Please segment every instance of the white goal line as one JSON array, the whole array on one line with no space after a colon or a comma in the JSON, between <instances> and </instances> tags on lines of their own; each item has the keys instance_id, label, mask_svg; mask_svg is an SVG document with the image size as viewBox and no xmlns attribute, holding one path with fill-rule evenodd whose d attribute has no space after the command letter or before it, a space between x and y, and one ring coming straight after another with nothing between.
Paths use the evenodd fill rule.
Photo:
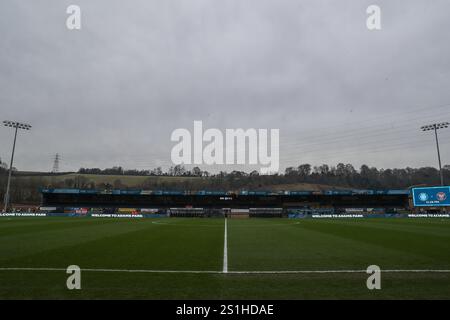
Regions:
<instances>
[{"instance_id":1,"label":"white goal line","mask_svg":"<svg viewBox=\"0 0 450 320\"><path fill-rule=\"evenodd\" d=\"M164 270L142 269L120 269L88 268L80 268L83 272L126 273L158 273L193 274L316 274L351 273L367 273L367 270L284 270L276 271L278 270L256 271L234 271L226 270L228 271L208 270ZM381 273L450 273L450 269L387 269L385 270L381 269ZM65 271L68 269L62 268L50 268L44 267L40 268L22 267L0 267L0 271Z\"/></svg>"}]
</instances>

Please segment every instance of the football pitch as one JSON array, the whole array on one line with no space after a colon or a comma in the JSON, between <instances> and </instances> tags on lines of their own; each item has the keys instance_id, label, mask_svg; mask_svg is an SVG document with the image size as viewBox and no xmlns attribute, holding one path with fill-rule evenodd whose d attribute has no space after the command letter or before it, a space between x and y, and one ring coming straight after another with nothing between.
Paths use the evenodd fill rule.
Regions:
<instances>
[{"instance_id":1,"label":"football pitch","mask_svg":"<svg viewBox=\"0 0 450 320\"><path fill-rule=\"evenodd\" d=\"M345 220L281 219L225 219L176 218L152 219L57 218L0 218L0 299L450 299L450 219L365 219ZM81 290L68 290L66 286L67 275L66 268L70 265L78 265L81 269ZM381 290L367 290L366 281L369 276L365 271L369 265L378 265L381 269Z\"/></svg>"}]
</instances>

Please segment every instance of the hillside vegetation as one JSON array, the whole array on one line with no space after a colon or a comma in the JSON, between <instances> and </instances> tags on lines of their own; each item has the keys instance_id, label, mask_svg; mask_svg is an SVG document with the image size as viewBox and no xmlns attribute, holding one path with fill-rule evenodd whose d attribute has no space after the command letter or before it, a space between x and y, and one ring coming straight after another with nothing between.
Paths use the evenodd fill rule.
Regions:
<instances>
[{"instance_id":1,"label":"hillside vegetation","mask_svg":"<svg viewBox=\"0 0 450 320\"><path fill-rule=\"evenodd\" d=\"M11 188L11 201L17 203L30 203L37 204L40 200L40 188L69 188L92 189L147 189L154 190L158 189L177 190L200 190L204 189L221 190L239 190L243 189L262 190L272 190L276 191L285 190L305 190L314 191L330 189L336 189L337 187L323 184L303 183L302 182L285 184L268 183L260 184L248 183L245 178L241 181L227 181L227 179L219 179L212 177L188 177L166 176L149 176L86 174L71 173L67 174L36 174L38 173L29 174L19 173L12 177ZM0 180L1 185L0 187L2 199L5 191L6 181L6 175L1 175ZM345 187L338 187L342 189Z\"/></svg>"}]
</instances>

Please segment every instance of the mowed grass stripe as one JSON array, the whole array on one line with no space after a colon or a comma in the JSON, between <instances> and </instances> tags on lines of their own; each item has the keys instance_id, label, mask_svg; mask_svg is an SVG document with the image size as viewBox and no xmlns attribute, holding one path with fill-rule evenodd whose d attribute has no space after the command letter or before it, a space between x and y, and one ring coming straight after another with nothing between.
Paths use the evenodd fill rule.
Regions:
<instances>
[{"instance_id":1,"label":"mowed grass stripe","mask_svg":"<svg viewBox=\"0 0 450 320\"><path fill-rule=\"evenodd\" d=\"M450 224L443 222L439 224L433 223L432 224L427 221L423 221L423 224L414 223L413 220L399 219L382 219L372 218L374 219L330 220L321 220L321 222L335 225L352 226L376 228L387 230L398 231L423 235L429 235L435 237L450 238Z\"/></svg>"},{"instance_id":2,"label":"mowed grass stripe","mask_svg":"<svg viewBox=\"0 0 450 320\"><path fill-rule=\"evenodd\" d=\"M45 221L39 221L35 220L37 223L16 224L9 225L5 224L0 230L0 238L5 237L12 235L16 237L22 234L39 233L47 233L52 231L56 231L66 229L80 228L84 228L90 226L100 225L104 225L107 223L112 223L119 222L116 220L106 220L83 218L67 218L63 220L54 220L51 218L41 218Z\"/></svg>"},{"instance_id":3,"label":"mowed grass stripe","mask_svg":"<svg viewBox=\"0 0 450 320\"><path fill-rule=\"evenodd\" d=\"M313 220L301 220L299 225L286 222L286 226L282 226L270 228L253 228L251 221L243 221L231 220L229 226L229 270L302 270L311 269L315 270L334 269L364 269L371 264L376 264L383 268L398 269L448 269L448 243L440 245L447 250L437 251L435 255L419 250L411 250L410 245L415 245L408 242L402 241L401 245L393 245L390 241L390 233L383 230L371 230L386 241L371 241L372 233L365 230L350 230L332 222ZM265 223L269 224L272 222L265 220L258 220L257 224ZM422 241L419 234L413 241L417 242Z\"/></svg>"},{"instance_id":4,"label":"mowed grass stripe","mask_svg":"<svg viewBox=\"0 0 450 320\"><path fill-rule=\"evenodd\" d=\"M34 232L24 233L20 233L17 235L11 235L1 238L0 245L0 264L7 260L23 257L30 255L38 255L47 251L76 244L82 244L109 235L119 234L146 228L148 226L141 221L105 220L97 220L93 219L88 223L80 225L73 221L73 228L66 228L71 225L61 225L57 222L58 228L47 228L44 224Z\"/></svg>"},{"instance_id":5,"label":"mowed grass stripe","mask_svg":"<svg viewBox=\"0 0 450 320\"><path fill-rule=\"evenodd\" d=\"M395 248L388 245L361 241L359 239L348 237L344 235L325 232L322 230L312 230L305 227L304 232L310 232L310 239L314 243L310 246L316 250L320 250L321 255L326 258L323 260L329 260L330 265L338 265L340 269L363 268L373 264L377 265L384 269L405 269L418 268L429 269L430 265L445 269L449 266L434 263L437 261L432 261L427 257L415 252L406 252L400 248ZM316 241L320 246L315 246Z\"/></svg>"},{"instance_id":6,"label":"mowed grass stripe","mask_svg":"<svg viewBox=\"0 0 450 320\"><path fill-rule=\"evenodd\" d=\"M440 232L438 235L430 234L428 229L420 233L414 225L411 231L409 227L410 220L404 219L398 220L399 228L395 229L391 229L391 223L392 219L376 219L372 220L324 220L319 224L313 224L311 220L302 225L309 230L314 230L318 232L357 242L361 242L360 247L364 244L379 247L382 251L380 256L375 255L373 251L368 251L367 256L376 257L378 261L382 261L385 268L399 269L411 267L423 268L426 269L433 265L437 268L445 269L450 267L450 258L447 253L450 247L449 242L442 238ZM397 252L394 257L383 254L389 252ZM450 231L450 225L447 224L447 230ZM383 227L387 224L386 228Z\"/></svg>"},{"instance_id":7,"label":"mowed grass stripe","mask_svg":"<svg viewBox=\"0 0 450 320\"><path fill-rule=\"evenodd\" d=\"M408 262L409 265L423 265L423 263L436 264L445 268L450 266L450 242L438 235L434 235L427 232L422 234L416 230L412 231L408 229L407 222L409 220L404 220L405 225L404 229L394 230L387 228L383 228L383 221L378 221L372 225L364 224L345 223L341 220L334 223L325 222L321 223L313 223L313 221L308 221L302 224L302 227L314 231L367 244L379 246L379 247L402 252L406 255L411 255L420 256L424 258ZM449 233L450 231L450 225L447 224Z\"/></svg>"},{"instance_id":8,"label":"mowed grass stripe","mask_svg":"<svg viewBox=\"0 0 450 320\"><path fill-rule=\"evenodd\" d=\"M354 242L302 229L301 226L286 222L282 225L280 221L272 222L276 225L271 227L271 220L259 220L253 222L262 227L256 227L249 221L231 221L229 230L230 238L230 270L305 270L354 269L362 269L365 265L358 263L358 252L350 258L347 253L355 246ZM329 246L334 243L334 247Z\"/></svg>"},{"instance_id":9,"label":"mowed grass stripe","mask_svg":"<svg viewBox=\"0 0 450 320\"><path fill-rule=\"evenodd\" d=\"M229 231L229 270L295 270L336 269L343 266L361 269L362 265L347 265L345 260L347 255L339 253L346 252L345 247L354 245L346 241L337 240L317 233L301 229L300 225L295 225L288 222L280 224L283 220L273 221L276 226L270 227L272 220L259 220L253 222L262 227L254 227L251 220L245 221L230 220ZM337 244L337 250L329 250L329 243Z\"/></svg>"},{"instance_id":10,"label":"mowed grass stripe","mask_svg":"<svg viewBox=\"0 0 450 320\"><path fill-rule=\"evenodd\" d=\"M41 226L60 223L62 224L66 223L74 222L74 220L84 221L88 219L80 218L69 219L65 218L43 217L36 218L38 217L19 218L17 217L8 218L10 217L0 217L0 232L4 232L2 231L17 228L20 230L21 228L32 227L41 225Z\"/></svg>"},{"instance_id":11,"label":"mowed grass stripe","mask_svg":"<svg viewBox=\"0 0 450 320\"><path fill-rule=\"evenodd\" d=\"M154 220L131 220L127 221L117 220L117 224L109 224L102 227L73 230L65 233L66 243L35 252L31 249L29 254L1 261L1 267L15 266L28 267L66 267L71 264L76 264L83 268L100 268L149 269L167 269L221 270L223 246L223 233L218 231L223 228L223 220L212 220L208 223L221 224L222 228L203 228L200 222L200 227L176 228L163 224L156 224ZM95 235L89 232L92 237L87 239L83 233L87 230L95 230ZM61 235L53 234L56 238L51 240L56 241ZM111 232L113 228L117 232Z\"/></svg>"},{"instance_id":12,"label":"mowed grass stripe","mask_svg":"<svg viewBox=\"0 0 450 320\"><path fill-rule=\"evenodd\" d=\"M362 273L332 274L277 274L273 275L247 274L178 274L116 273L86 272L82 274L82 290L67 290L66 285L67 274L63 272L0 272L0 299L163 299L448 299L450 295L450 279L447 274L433 273L416 274L412 273L387 273L382 275L382 290L368 290L366 284L367 274Z\"/></svg>"}]
</instances>

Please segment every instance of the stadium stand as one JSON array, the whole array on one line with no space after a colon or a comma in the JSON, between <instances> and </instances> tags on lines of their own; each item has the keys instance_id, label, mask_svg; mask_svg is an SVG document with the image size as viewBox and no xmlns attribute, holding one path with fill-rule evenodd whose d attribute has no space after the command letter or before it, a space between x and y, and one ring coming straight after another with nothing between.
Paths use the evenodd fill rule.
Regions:
<instances>
[{"instance_id":1,"label":"stadium stand","mask_svg":"<svg viewBox=\"0 0 450 320\"><path fill-rule=\"evenodd\" d=\"M111 190L107 191L74 189L43 189L41 207L48 212L69 213L76 213L101 212L105 214L147 214L166 214L172 217L215 217L219 216L242 217L277 217L300 216L318 214L340 214L352 212L371 213L376 209L380 212L396 212L400 210L408 210L410 202L408 190L362 190L347 191L331 190L322 192L294 191L267 192L257 191L226 192L212 191L187 191Z\"/></svg>"}]
</instances>

